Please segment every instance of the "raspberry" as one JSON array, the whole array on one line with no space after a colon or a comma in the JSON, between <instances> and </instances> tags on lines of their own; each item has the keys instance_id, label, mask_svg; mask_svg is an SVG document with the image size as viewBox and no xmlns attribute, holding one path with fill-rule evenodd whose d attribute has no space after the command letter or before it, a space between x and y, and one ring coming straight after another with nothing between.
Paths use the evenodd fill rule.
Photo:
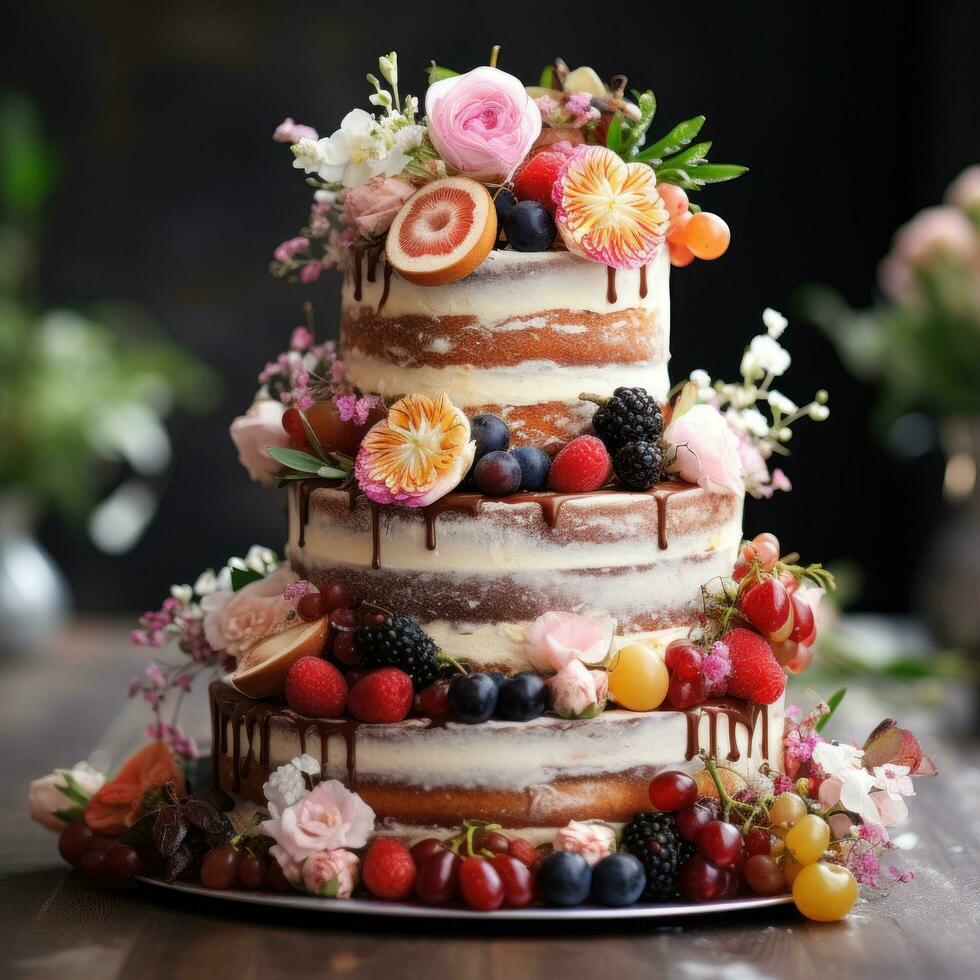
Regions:
<instances>
[{"instance_id":1,"label":"raspberry","mask_svg":"<svg viewBox=\"0 0 980 980\"><path fill-rule=\"evenodd\" d=\"M348 685L342 674L329 662L313 656L306 656L297 660L289 670L285 684L285 696L290 708L299 714L309 717L337 718L342 714L348 698Z\"/></svg>"},{"instance_id":2,"label":"raspberry","mask_svg":"<svg viewBox=\"0 0 980 980\"><path fill-rule=\"evenodd\" d=\"M391 838L376 838L367 850L362 867L362 879L365 886L374 897L391 901L400 901L405 899L412 893L417 873L415 863L409 850L403 843Z\"/></svg>"},{"instance_id":3,"label":"raspberry","mask_svg":"<svg viewBox=\"0 0 980 980\"><path fill-rule=\"evenodd\" d=\"M519 201L534 201L540 204L553 214L556 206L552 198L552 188L573 148L569 142L563 141L552 144L531 156L514 177L514 193Z\"/></svg>"},{"instance_id":4,"label":"raspberry","mask_svg":"<svg viewBox=\"0 0 980 980\"><path fill-rule=\"evenodd\" d=\"M354 644L362 664L368 668L397 667L411 677L416 691L422 690L435 680L438 672L437 649L434 641L420 627L404 616L382 617L380 624L360 626L354 634Z\"/></svg>"},{"instance_id":5,"label":"raspberry","mask_svg":"<svg viewBox=\"0 0 980 980\"><path fill-rule=\"evenodd\" d=\"M647 490L659 480L663 459L659 443L637 440L626 444L616 451L613 464L616 475L626 487L637 490Z\"/></svg>"},{"instance_id":6,"label":"raspberry","mask_svg":"<svg viewBox=\"0 0 980 980\"><path fill-rule=\"evenodd\" d=\"M617 387L611 398L586 393L580 396L584 400L595 402L599 407L593 414L592 423L595 431L611 453L628 443L639 440L655 443L659 440L663 427L662 411L658 403L642 388Z\"/></svg>"},{"instance_id":7,"label":"raspberry","mask_svg":"<svg viewBox=\"0 0 980 980\"><path fill-rule=\"evenodd\" d=\"M403 720L408 714L413 704L414 692L411 679L405 672L393 667L386 667L371 672L357 681L350 690L348 706L351 715L363 722L376 723L394 723Z\"/></svg>"},{"instance_id":8,"label":"raspberry","mask_svg":"<svg viewBox=\"0 0 980 980\"><path fill-rule=\"evenodd\" d=\"M612 464L608 453L601 440L593 436L583 435L574 439L563 448L554 459L549 473L548 484L550 489L560 492L587 492L599 489L609 480L612 472Z\"/></svg>"},{"instance_id":9,"label":"raspberry","mask_svg":"<svg viewBox=\"0 0 980 980\"><path fill-rule=\"evenodd\" d=\"M725 634L723 640L729 650L731 670L728 680L728 694L754 701L761 704L771 704L779 698L786 686L786 676L776 660L771 648L765 639L753 631L746 628L736 628Z\"/></svg>"}]
</instances>

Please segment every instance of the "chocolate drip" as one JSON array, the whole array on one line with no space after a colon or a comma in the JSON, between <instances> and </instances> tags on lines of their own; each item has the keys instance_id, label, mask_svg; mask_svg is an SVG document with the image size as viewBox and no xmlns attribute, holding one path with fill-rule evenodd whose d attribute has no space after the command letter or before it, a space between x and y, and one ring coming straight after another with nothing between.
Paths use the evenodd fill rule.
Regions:
<instances>
[{"instance_id":1,"label":"chocolate drip","mask_svg":"<svg viewBox=\"0 0 980 980\"><path fill-rule=\"evenodd\" d=\"M647 274L647 266L640 266L639 289L639 297L642 299L646 298L648 293Z\"/></svg>"},{"instance_id":2,"label":"chocolate drip","mask_svg":"<svg viewBox=\"0 0 980 980\"><path fill-rule=\"evenodd\" d=\"M393 269L390 263L385 259L383 266L383 287L382 294L379 301L378 308L379 313L386 304L389 294L391 278Z\"/></svg>"},{"instance_id":3,"label":"chocolate drip","mask_svg":"<svg viewBox=\"0 0 980 980\"><path fill-rule=\"evenodd\" d=\"M337 486L337 482L319 478L311 478L306 480L298 481L298 515L300 524L297 543L300 548L305 546L305 531L309 522L310 510L310 500L314 491L320 488L332 488Z\"/></svg>"},{"instance_id":4,"label":"chocolate drip","mask_svg":"<svg viewBox=\"0 0 980 980\"><path fill-rule=\"evenodd\" d=\"M362 272L363 250L355 246L351 249L353 264L354 292L353 296L355 301L359 303L362 298Z\"/></svg>"},{"instance_id":5,"label":"chocolate drip","mask_svg":"<svg viewBox=\"0 0 980 980\"><path fill-rule=\"evenodd\" d=\"M747 730L747 742L750 752L760 715L762 720L761 748L763 757L768 758L769 749L768 730L768 716L765 706L756 703L729 698L720 698L686 710L687 732L686 760L690 760L700 753L703 747L700 742L700 723L703 716L708 716L708 754L716 758L718 745L717 730L719 715L727 717L729 740L729 749L726 759L731 762L737 761L741 756L736 739L739 724Z\"/></svg>"},{"instance_id":6,"label":"chocolate drip","mask_svg":"<svg viewBox=\"0 0 980 980\"><path fill-rule=\"evenodd\" d=\"M617 301L616 280L616 269L607 265L607 303L612 304Z\"/></svg>"},{"instance_id":7,"label":"chocolate drip","mask_svg":"<svg viewBox=\"0 0 980 980\"><path fill-rule=\"evenodd\" d=\"M384 245L382 243L370 249L367 253L368 260L367 263L367 281L373 284L376 280L376 272L379 259L383 253Z\"/></svg>"},{"instance_id":8,"label":"chocolate drip","mask_svg":"<svg viewBox=\"0 0 980 980\"><path fill-rule=\"evenodd\" d=\"M381 505L372 500L370 503L372 527L372 568L376 570L382 568L381 557L380 526L380 515Z\"/></svg>"}]
</instances>

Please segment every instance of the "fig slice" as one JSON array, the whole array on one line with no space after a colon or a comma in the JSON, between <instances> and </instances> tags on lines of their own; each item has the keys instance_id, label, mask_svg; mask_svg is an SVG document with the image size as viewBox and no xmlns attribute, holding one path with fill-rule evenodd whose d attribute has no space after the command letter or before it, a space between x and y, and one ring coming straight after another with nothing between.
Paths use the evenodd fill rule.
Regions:
<instances>
[{"instance_id":1,"label":"fig slice","mask_svg":"<svg viewBox=\"0 0 980 980\"><path fill-rule=\"evenodd\" d=\"M329 631L329 622L326 616L312 622L304 623L268 637L257 643L240 663L231 679L235 688L249 698L262 698L282 693L290 666L303 656L320 656Z\"/></svg>"},{"instance_id":2,"label":"fig slice","mask_svg":"<svg viewBox=\"0 0 980 980\"><path fill-rule=\"evenodd\" d=\"M386 239L387 260L401 276L413 284L426 286L447 284L463 278L475 269L489 254L497 237L496 211L489 193L481 183L466 177L448 177L431 182L415 193L403 206L394 219Z\"/></svg>"}]
</instances>

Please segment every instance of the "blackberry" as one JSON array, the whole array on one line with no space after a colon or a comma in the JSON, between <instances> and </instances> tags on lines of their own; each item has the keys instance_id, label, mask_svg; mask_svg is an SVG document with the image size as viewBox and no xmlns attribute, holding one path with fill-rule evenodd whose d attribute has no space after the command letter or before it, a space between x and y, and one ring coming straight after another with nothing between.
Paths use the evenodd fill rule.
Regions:
<instances>
[{"instance_id":1,"label":"blackberry","mask_svg":"<svg viewBox=\"0 0 980 980\"><path fill-rule=\"evenodd\" d=\"M416 693L434 682L439 672L438 649L434 641L417 625L405 616L387 616L380 625L367 625L358 627L354 634L354 645L361 658L360 664L372 670L384 667L396 667L411 677Z\"/></svg>"},{"instance_id":2,"label":"blackberry","mask_svg":"<svg viewBox=\"0 0 980 980\"><path fill-rule=\"evenodd\" d=\"M639 440L627 443L617 450L613 458L613 467L617 476L624 485L631 489L640 490L647 490L657 482L660 476L663 460L662 450L659 443Z\"/></svg>"},{"instance_id":3,"label":"blackberry","mask_svg":"<svg viewBox=\"0 0 980 980\"><path fill-rule=\"evenodd\" d=\"M678 895L678 877L683 866L696 850L695 846L683 838L677 829L675 818L671 815L655 812L642 812L635 815L623 831L621 849L636 856L642 862L646 876L646 886L643 894L645 898L653 900L668 900Z\"/></svg>"},{"instance_id":4,"label":"blackberry","mask_svg":"<svg viewBox=\"0 0 980 980\"><path fill-rule=\"evenodd\" d=\"M656 442L660 437L663 427L663 417L661 408L657 401L642 388L617 387L610 398L587 393L580 396L584 400L593 401L599 406L592 418L593 428L611 454L629 442L637 441Z\"/></svg>"}]
</instances>

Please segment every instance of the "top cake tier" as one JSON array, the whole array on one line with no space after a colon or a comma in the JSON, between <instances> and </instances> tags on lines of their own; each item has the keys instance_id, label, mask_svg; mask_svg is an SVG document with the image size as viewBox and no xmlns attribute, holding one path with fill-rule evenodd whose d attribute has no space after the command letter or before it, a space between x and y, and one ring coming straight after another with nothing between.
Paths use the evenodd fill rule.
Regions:
<instances>
[{"instance_id":1,"label":"top cake tier","mask_svg":"<svg viewBox=\"0 0 980 980\"><path fill-rule=\"evenodd\" d=\"M578 398L583 391L609 393L619 385L641 386L662 402L668 392L669 326L669 264L667 250L661 247L648 267L618 272L566 252L524 253L494 250L476 270L462 280L442 286L415 286L394 273L378 255L355 253L343 287L340 350L350 382L363 391L382 393L386 398L416 392L433 396L443 391L470 416L485 410L500 415L510 426L515 442L552 448L587 429L595 406Z\"/></svg>"}]
</instances>

